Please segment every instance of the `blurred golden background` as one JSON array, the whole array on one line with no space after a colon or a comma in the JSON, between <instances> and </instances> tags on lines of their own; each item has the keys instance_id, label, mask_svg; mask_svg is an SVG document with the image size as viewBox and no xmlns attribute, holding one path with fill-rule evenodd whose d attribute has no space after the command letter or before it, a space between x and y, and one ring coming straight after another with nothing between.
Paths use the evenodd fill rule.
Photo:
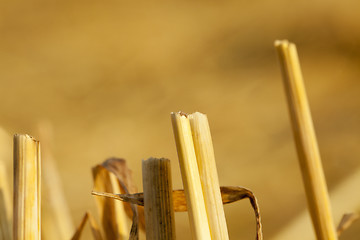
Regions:
<instances>
[{"instance_id":1,"label":"blurred golden background","mask_svg":"<svg viewBox=\"0 0 360 240\"><path fill-rule=\"evenodd\" d=\"M94 197L90 195L92 188L91 167L112 156L125 158L133 172L136 185L142 190L141 160L150 157L166 157L172 160L173 188L182 188L181 178L169 113L173 111L202 112L208 115L210 123L221 185L239 185L252 189L258 198L262 215L265 239L273 239L306 209L305 195L292 136L278 60L273 45L275 39L288 39L297 44L304 77L330 194L348 178L359 172L360 140L360 28L359 1L261 1L138 2L112 1L0 1L0 126L4 129L1 133L1 157L8 160L11 174L12 140L10 136L15 133L28 133L38 138L37 124L46 120L52 124L54 137L51 151L57 163L65 195L76 226L87 209L96 214ZM255 221L249 202L245 200L225 207L230 239L255 239ZM176 229L178 239L189 239L190 232L186 213L176 213ZM343 234L342 239L360 239L360 223L358 222ZM333 205L334 212L360 211L360 201L356 209L347 209L349 204ZM360 199L358 189L347 192L343 199ZM341 218L341 214L334 214L336 225ZM292 239L303 239L300 232ZM89 232L83 239L91 238Z\"/></svg>"}]
</instances>

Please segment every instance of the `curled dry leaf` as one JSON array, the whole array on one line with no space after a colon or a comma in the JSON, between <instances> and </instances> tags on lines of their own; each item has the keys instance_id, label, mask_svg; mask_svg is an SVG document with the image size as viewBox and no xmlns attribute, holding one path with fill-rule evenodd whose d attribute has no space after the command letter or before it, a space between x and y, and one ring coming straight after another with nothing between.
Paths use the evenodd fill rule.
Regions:
<instances>
[{"instance_id":1,"label":"curled dry leaf","mask_svg":"<svg viewBox=\"0 0 360 240\"><path fill-rule=\"evenodd\" d=\"M125 160L118 158L109 158L100 165L110 172L114 174L117 178L119 182L120 186L120 192L126 195L129 195L138 191L132 180L132 171L128 168ZM139 206L131 202L124 202L124 206L126 214L132 219L132 225L129 240L135 240L139 238L138 229L139 224L142 229L145 230L145 225L144 210L142 206Z\"/></svg>"},{"instance_id":2,"label":"curled dry leaf","mask_svg":"<svg viewBox=\"0 0 360 240\"><path fill-rule=\"evenodd\" d=\"M346 213L348 214L344 214L337 228L337 233L339 237L342 233L344 231L350 227L353 223L354 222L360 218L360 215L357 213Z\"/></svg>"},{"instance_id":3,"label":"curled dry leaf","mask_svg":"<svg viewBox=\"0 0 360 240\"><path fill-rule=\"evenodd\" d=\"M255 214L256 222L256 238L257 240L261 240L263 239L262 228L261 218L259 206L256 198L252 191L248 189L241 187L235 187L229 186L231 187L220 187L221 191L222 198L223 204L226 204L234 202L245 198L249 198L251 204Z\"/></svg>"},{"instance_id":4,"label":"curled dry leaf","mask_svg":"<svg viewBox=\"0 0 360 240\"><path fill-rule=\"evenodd\" d=\"M124 203L107 198L95 198L99 214L100 222L103 230L104 240L125 240L128 233L127 224L127 218L124 207ZM115 193L120 193L120 186L119 182L116 177L102 166L98 165L92 169L94 184L94 190Z\"/></svg>"},{"instance_id":5,"label":"curled dry leaf","mask_svg":"<svg viewBox=\"0 0 360 240\"><path fill-rule=\"evenodd\" d=\"M241 187L225 186L220 187L222 198L223 204L227 204L235 202L245 198L249 198L251 204L254 210L256 219L256 240L263 240L261 219L259 206L256 198L252 192L248 189ZM140 206L144 206L144 198L143 193L127 194L122 194L102 193L93 191L92 194L94 195L112 198ZM186 200L184 190L174 190L173 192L174 212L182 212L187 211Z\"/></svg>"},{"instance_id":6,"label":"curled dry leaf","mask_svg":"<svg viewBox=\"0 0 360 240\"><path fill-rule=\"evenodd\" d=\"M81 236L86 223L89 220L92 233L95 240L103 240L101 235L100 230L95 220L92 215L88 212L86 212L80 224L77 228L75 233L71 239L72 240L79 240Z\"/></svg>"}]
</instances>

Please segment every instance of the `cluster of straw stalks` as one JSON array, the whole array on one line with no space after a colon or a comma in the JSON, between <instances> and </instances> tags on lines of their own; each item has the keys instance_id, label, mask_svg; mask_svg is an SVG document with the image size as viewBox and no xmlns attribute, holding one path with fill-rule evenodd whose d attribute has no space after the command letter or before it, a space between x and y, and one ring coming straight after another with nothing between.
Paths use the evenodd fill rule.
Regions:
<instances>
[{"instance_id":1,"label":"cluster of straw stalks","mask_svg":"<svg viewBox=\"0 0 360 240\"><path fill-rule=\"evenodd\" d=\"M61 195L59 179L53 162L48 152L44 172L46 196L46 203L41 214L42 203L41 184L42 179L40 143L31 136L18 134L14 136L14 168L13 203L10 199L10 193L5 170L0 164L0 240L39 240L42 236L46 239L80 239L85 225L88 221L95 240L139 239L139 229L145 231L147 239L176 239L174 213L187 210L193 239L203 239L224 240L229 239L223 204L231 203L248 197L255 213L256 223L255 239L263 239L259 207L256 198L250 190L240 187L220 187L218 177L209 124L206 115L198 112L191 114L178 112L171 113L171 117L184 189L173 191L171 173L170 160L163 158L150 158L142 162L143 192L139 192L133 183L130 170L123 159L112 158L92 168L94 184L94 194L98 210L100 225L90 212L86 212L81 222L74 232L64 199ZM346 214L336 231L334 225L326 183L306 95L295 45L285 41L277 41L275 45L279 55L287 99L289 107L293 131L310 213L317 239L326 240L334 240L359 216L355 214ZM130 228L127 217L133 221ZM41 136L46 138L46 133Z\"/></svg>"}]
</instances>

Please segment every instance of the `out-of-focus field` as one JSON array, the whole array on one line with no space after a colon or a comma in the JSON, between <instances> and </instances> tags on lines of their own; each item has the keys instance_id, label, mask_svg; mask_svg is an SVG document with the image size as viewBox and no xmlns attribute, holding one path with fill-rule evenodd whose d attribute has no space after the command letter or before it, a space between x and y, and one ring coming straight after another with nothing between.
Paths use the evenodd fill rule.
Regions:
<instances>
[{"instance_id":1,"label":"out-of-focus field","mask_svg":"<svg viewBox=\"0 0 360 240\"><path fill-rule=\"evenodd\" d=\"M210 123L221 185L240 185L252 189L258 198L262 214L265 239L276 239L275 235L306 208L305 198L285 100L279 66L273 43L277 39L289 39L297 44L328 185L330 192L360 166L360 28L359 1L315 1L311 2L276 0L277 1L173 2L71 1L0 1L0 126L8 133L28 133L37 136L36 126L39 121L50 120L54 129L53 154L57 161L65 192L75 224L79 223L84 212L89 209L96 214L95 201L90 194L92 187L91 167L110 156L125 157L133 171L135 182L142 189L141 160L150 157L166 157L172 160L173 188L182 188L180 173L169 113L173 111L207 112ZM226 215L231 239L255 239L255 220L248 201L242 201L225 207ZM186 213L177 213L176 228L178 239L189 239L190 233ZM11 137L5 137L0 146L3 157L11 163ZM341 239L360 239L360 223L356 223ZM345 197L351 199L360 192L355 189ZM89 233L82 239L90 239ZM336 223L341 219L337 214Z\"/></svg>"}]
</instances>

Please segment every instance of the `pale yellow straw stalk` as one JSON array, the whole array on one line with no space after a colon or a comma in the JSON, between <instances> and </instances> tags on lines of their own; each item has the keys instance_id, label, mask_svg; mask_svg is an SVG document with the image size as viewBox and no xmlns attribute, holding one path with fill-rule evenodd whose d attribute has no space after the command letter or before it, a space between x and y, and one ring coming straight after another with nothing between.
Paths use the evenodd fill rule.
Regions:
<instances>
[{"instance_id":1,"label":"pale yellow straw stalk","mask_svg":"<svg viewBox=\"0 0 360 240\"><path fill-rule=\"evenodd\" d=\"M180 113L171 113L172 122L175 138L183 183L189 216L189 221L193 239L211 239L209 224L206 212L204 199L196 158L194 147L189 119L186 114Z\"/></svg>"},{"instance_id":2,"label":"pale yellow straw stalk","mask_svg":"<svg viewBox=\"0 0 360 240\"><path fill-rule=\"evenodd\" d=\"M308 103L304 85L299 61L295 45L285 40L275 42L275 46L278 52L281 64L286 95L288 101L294 136L306 192L308 204L316 234L318 240L332 240L337 239L335 228L333 222L329 198L318 147Z\"/></svg>"},{"instance_id":3,"label":"pale yellow straw stalk","mask_svg":"<svg viewBox=\"0 0 360 240\"><path fill-rule=\"evenodd\" d=\"M41 234L41 172L40 143L29 135L14 135L14 203L13 226L13 234L14 240L41 240Z\"/></svg>"},{"instance_id":4,"label":"pale yellow straw stalk","mask_svg":"<svg viewBox=\"0 0 360 240\"><path fill-rule=\"evenodd\" d=\"M206 209L210 227L211 236L213 240L224 240L229 239L225 216L222 201L214 153L210 130L208 120L206 115L198 112L192 114L188 117L190 121L198 166L205 202Z\"/></svg>"}]
</instances>

